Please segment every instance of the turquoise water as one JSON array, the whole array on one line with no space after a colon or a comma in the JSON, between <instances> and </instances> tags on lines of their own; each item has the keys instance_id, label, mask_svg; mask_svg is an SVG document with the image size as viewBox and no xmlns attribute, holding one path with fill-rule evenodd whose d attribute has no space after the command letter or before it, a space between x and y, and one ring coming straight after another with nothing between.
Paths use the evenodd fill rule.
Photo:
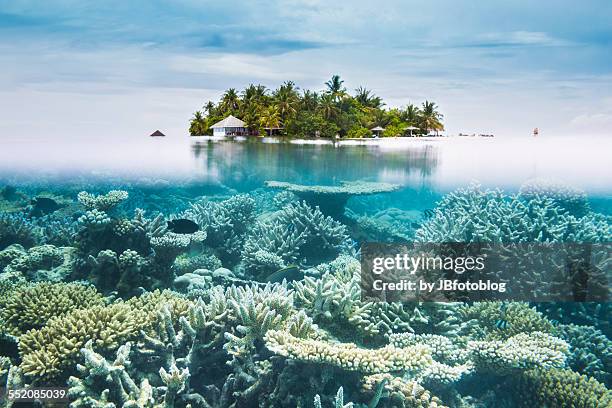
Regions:
<instances>
[{"instance_id":1,"label":"turquoise water","mask_svg":"<svg viewBox=\"0 0 612 408\"><path fill-rule=\"evenodd\" d=\"M362 407L431 406L470 407L605 406L611 402L612 334L608 303L441 302L371 303L360 297L360 245L367 242L484 242L609 243L612 194L607 140L465 140L415 141L383 146L299 145L289 143L177 141L171 139L34 141L8 140L0 153L0 386L14 389L51 386L68 388L72 407L103 406L284 407L339 406L340 399ZM611 278L609 251L595 259L604 281ZM517 280L536 274L530 270L517 272Z\"/></svg>"}]
</instances>

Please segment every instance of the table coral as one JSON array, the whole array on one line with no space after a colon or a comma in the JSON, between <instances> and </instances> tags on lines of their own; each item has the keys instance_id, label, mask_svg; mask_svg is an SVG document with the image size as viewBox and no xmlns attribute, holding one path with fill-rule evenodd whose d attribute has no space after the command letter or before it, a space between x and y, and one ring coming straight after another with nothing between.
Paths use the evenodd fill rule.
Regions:
<instances>
[{"instance_id":1,"label":"table coral","mask_svg":"<svg viewBox=\"0 0 612 408\"><path fill-rule=\"evenodd\" d=\"M78 194L77 199L81 204L91 211L96 210L101 212L110 210L128 198L128 192L121 190L112 190L105 194L96 195L83 191Z\"/></svg>"},{"instance_id":2,"label":"table coral","mask_svg":"<svg viewBox=\"0 0 612 408\"><path fill-rule=\"evenodd\" d=\"M343 220L346 203L351 196L358 196L385 193L398 190L400 186L395 184L376 182L359 181L345 182L341 182L339 186L318 186L302 185L278 181L265 181L266 187L285 190L293 193L313 207L318 207L322 213L335 219Z\"/></svg>"},{"instance_id":3,"label":"table coral","mask_svg":"<svg viewBox=\"0 0 612 408\"><path fill-rule=\"evenodd\" d=\"M432 363L432 359L429 348L421 345L399 348L391 345L378 349L363 349L352 343L334 343L318 340L298 338L284 331L271 330L266 333L264 338L267 347L275 353L290 359L307 362L330 364L351 371L358 371L364 373L381 373L399 371L417 372L424 369Z\"/></svg>"},{"instance_id":4,"label":"table coral","mask_svg":"<svg viewBox=\"0 0 612 408\"><path fill-rule=\"evenodd\" d=\"M517 369L536 368L548 368L561 367L565 364L569 346L566 341L541 332L534 332L530 333L520 333L505 340L483 341L469 341L467 346L472 360L478 370L491 370L498 373Z\"/></svg>"}]
</instances>

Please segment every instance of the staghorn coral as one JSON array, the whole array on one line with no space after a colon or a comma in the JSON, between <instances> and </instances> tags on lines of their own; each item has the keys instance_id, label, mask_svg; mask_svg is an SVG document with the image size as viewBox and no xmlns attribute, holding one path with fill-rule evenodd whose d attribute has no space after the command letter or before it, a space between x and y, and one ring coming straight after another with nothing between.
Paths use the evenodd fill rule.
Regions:
<instances>
[{"instance_id":1,"label":"staghorn coral","mask_svg":"<svg viewBox=\"0 0 612 408\"><path fill-rule=\"evenodd\" d=\"M552 369L550 370L529 370L518 377L516 381L517 393L516 406L528 408L539 406L587 408L612 406L612 392L596 380L566 369Z\"/></svg>"},{"instance_id":2,"label":"staghorn coral","mask_svg":"<svg viewBox=\"0 0 612 408\"><path fill-rule=\"evenodd\" d=\"M242 259L245 270L257 277L261 278L279 269L278 266L295 264L304 265L315 265L332 260L342 252L348 250L349 242L346 227L329 217L324 216L317 208L309 207L304 201L285 206L272 220L258 222L245 241Z\"/></svg>"},{"instance_id":3,"label":"staghorn coral","mask_svg":"<svg viewBox=\"0 0 612 408\"><path fill-rule=\"evenodd\" d=\"M334 408L353 408L354 404L350 402L346 404L344 402L344 392L343 387L339 387L337 392L334 398ZM314 408L322 408L321 398L318 393L314 398Z\"/></svg>"},{"instance_id":4,"label":"staghorn coral","mask_svg":"<svg viewBox=\"0 0 612 408\"><path fill-rule=\"evenodd\" d=\"M96 195L83 191L77 194L77 198L80 203L90 211L95 211L104 212L112 209L128 198L128 194L126 191L118 190L112 190L105 194Z\"/></svg>"},{"instance_id":5,"label":"staghorn coral","mask_svg":"<svg viewBox=\"0 0 612 408\"><path fill-rule=\"evenodd\" d=\"M162 215L147 219L142 210L136 210L132 219L112 216L94 208L79 219L80 228L78 234L75 268L69 279L76 280L87 280L95 284L98 289L105 293L116 291L122 296L130 296L138 293L138 287L150 290L170 287L174 277L172 266L176 257L206 239L206 234L203 230L192 234L177 234L167 231L165 219ZM90 217L93 213L97 214L94 218Z\"/></svg>"},{"instance_id":6,"label":"staghorn coral","mask_svg":"<svg viewBox=\"0 0 612 408\"><path fill-rule=\"evenodd\" d=\"M118 348L115 360L111 362L107 361L104 357L94 351L90 341L80 350L85 363L77 366L80 375L84 377L83 379L72 376L68 379L69 390L68 394L72 401L71 407L89 407L116 406L112 401L117 401L120 406L134 406L139 407L152 406L153 400L153 390L146 379L138 386L126 371L130 363L129 358L131 343L129 342ZM107 388L100 390L96 390L96 384L103 383Z\"/></svg>"},{"instance_id":7,"label":"staghorn coral","mask_svg":"<svg viewBox=\"0 0 612 408\"><path fill-rule=\"evenodd\" d=\"M476 183L466 188L461 188L445 196L438 204L432 217L421 225L414 236L418 242L595 242L608 242L611 235L610 225L604 216L591 213L578 218L570 214L563 208L556 205L552 199L538 196L528 200L523 200L516 196L507 196L499 190L483 190Z\"/></svg>"},{"instance_id":8,"label":"staghorn coral","mask_svg":"<svg viewBox=\"0 0 612 408\"><path fill-rule=\"evenodd\" d=\"M581 374L585 374L596 379L609 387L612 383L612 341L605 336L601 331L591 326L582 326L570 324L568 325L557 325L554 330L555 335L568 342L570 349L568 360L568 366L573 370Z\"/></svg>"},{"instance_id":9,"label":"staghorn coral","mask_svg":"<svg viewBox=\"0 0 612 408\"><path fill-rule=\"evenodd\" d=\"M597 329L602 331L608 338L612 338L612 323L609 317L612 313L612 302L571 302L557 303L545 302L536 304L536 308L543 313L550 319L553 319L558 322L592 326Z\"/></svg>"},{"instance_id":10,"label":"staghorn coral","mask_svg":"<svg viewBox=\"0 0 612 408\"><path fill-rule=\"evenodd\" d=\"M384 389L389 395L383 398L390 401L390 406L394 407L409 408L447 408L440 399L433 395L416 381L406 380L387 373L369 375L364 378L362 386L365 391L372 393L382 384Z\"/></svg>"},{"instance_id":11,"label":"staghorn coral","mask_svg":"<svg viewBox=\"0 0 612 408\"><path fill-rule=\"evenodd\" d=\"M488 339L506 339L520 333L542 332L553 333L553 324L543 316L543 314L537 311L535 307L530 307L528 303L520 302L476 302L471 305L460 307L460 312L466 320L474 319L478 322L473 331L480 332L480 336L484 336ZM506 328L498 328L496 322L503 320L507 323ZM472 334L478 336L479 333Z\"/></svg>"},{"instance_id":12,"label":"staghorn coral","mask_svg":"<svg viewBox=\"0 0 612 408\"><path fill-rule=\"evenodd\" d=\"M0 317L4 322L8 333L18 336L31 329L38 329L44 326L51 318L64 315L74 310L104 305L103 298L94 287L77 283L56 283L42 282L20 286L9 292L5 300L1 301Z\"/></svg>"},{"instance_id":13,"label":"staghorn coral","mask_svg":"<svg viewBox=\"0 0 612 408\"><path fill-rule=\"evenodd\" d=\"M306 272L312 275L324 274L317 278L308 275L302 280L294 283L296 305L304 310L318 324L330 330L342 338L355 339L359 337L380 342L386 335L399 332L413 332L415 327L426 327L449 331L459 330L462 326L453 318L452 313L430 313L431 319L426 318L419 310L419 304L404 304L397 302L365 302L361 300L360 271L360 263L354 258L342 255L330 263L320 265ZM429 309L447 307L441 304L429 304ZM438 323L438 316L440 321L447 321L452 328Z\"/></svg>"},{"instance_id":14,"label":"staghorn coral","mask_svg":"<svg viewBox=\"0 0 612 408\"><path fill-rule=\"evenodd\" d=\"M283 331L271 330L266 333L264 339L268 348L275 353L290 359L306 362L330 364L351 371L357 371L370 374L400 371L406 371L415 373L424 369L432 363L431 355L429 349L425 346L420 345L402 348L398 348L391 345L378 349L362 349L351 343L329 343L324 341L309 339L301 339Z\"/></svg>"},{"instance_id":15,"label":"staghorn coral","mask_svg":"<svg viewBox=\"0 0 612 408\"><path fill-rule=\"evenodd\" d=\"M20 337L19 349L22 360L20 367L24 374L34 381L55 381L71 374L82 347L90 340L95 350L102 351L115 350L121 345L138 337L140 331L150 330L154 326L158 308L166 307L175 311L177 317L186 312L188 305L187 300L173 293L155 291L124 302L120 301L107 306L95 306L85 309L78 309L61 316L51 318L43 328L28 331Z\"/></svg>"},{"instance_id":16,"label":"staghorn coral","mask_svg":"<svg viewBox=\"0 0 612 408\"><path fill-rule=\"evenodd\" d=\"M505 340L481 341L469 341L467 347L477 370L492 371L498 373L519 369L536 368L545 368L562 367L565 363L568 352L569 346L565 341L542 332L534 332L530 333L520 333Z\"/></svg>"},{"instance_id":17,"label":"staghorn coral","mask_svg":"<svg viewBox=\"0 0 612 408\"><path fill-rule=\"evenodd\" d=\"M198 224L202 230L206 232L207 236L205 244L214 250L216 255L226 266L231 267L238 263L246 232L251 226L255 219L255 200L247 195L237 195L221 202L202 201L191 205L181 216L192 220Z\"/></svg>"},{"instance_id":18,"label":"staghorn coral","mask_svg":"<svg viewBox=\"0 0 612 408\"><path fill-rule=\"evenodd\" d=\"M1 250L12 244L18 244L28 248L41 242L42 238L42 233L39 228L27 218L27 214L23 213L10 213L0 212L0 250Z\"/></svg>"},{"instance_id":19,"label":"staghorn coral","mask_svg":"<svg viewBox=\"0 0 612 408\"><path fill-rule=\"evenodd\" d=\"M581 217L587 214L591 211L586 194L583 190L567 185L563 182L549 179L536 178L536 179L527 180L519 189L519 197L528 200L535 198L549 198L556 204L567 211L571 214L577 217Z\"/></svg>"},{"instance_id":20,"label":"staghorn coral","mask_svg":"<svg viewBox=\"0 0 612 408\"><path fill-rule=\"evenodd\" d=\"M340 186L313 186L294 184L286 182L276 181L265 181L266 187L285 190L293 193L313 207L318 207L323 214L339 220L343 219L346 203L350 197L384 193L398 190L400 186L395 184L363 181L341 182Z\"/></svg>"}]
</instances>

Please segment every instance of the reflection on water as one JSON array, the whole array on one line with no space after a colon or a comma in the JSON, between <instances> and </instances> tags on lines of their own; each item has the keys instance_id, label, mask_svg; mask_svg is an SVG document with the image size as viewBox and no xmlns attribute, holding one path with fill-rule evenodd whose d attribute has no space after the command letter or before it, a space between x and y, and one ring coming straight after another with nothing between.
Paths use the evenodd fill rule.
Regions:
<instances>
[{"instance_id":1,"label":"reflection on water","mask_svg":"<svg viewBox=\"0 0 612 408\"><path fill-rule=\"evenodd\" d=\"M201 173L221 180L225 184L235 188L248 189L257 188L266 180L279 180L305 184L336 184L340 181L351 180L385 180L404 184L409 181L417 182L428 179L436 170L439 162L439 151L437 147L429 145L396 151L383 151L377 148L359 146L353 147L336 147L329 145L310 145L298 146L291 144L237 143L197 143L192 146L193 155Z\"/></svg>"},{"instance_id":2,"label":"reflection on water","mask_svg":"<svg viewBox=\"0 0 612 408\"><path fill-rule=\"evenodd\" d=\"M5 140L0 143L0 179L20 182L31 180L69 183L78 180L139 183L166 182L174 184L197 183L221 183L241 191L261 187L265 180L272 179L307 184L332 184L344 180L367 180L397 183L409 188L426 188L442 193L476 180L488 187L498 187L516 191L524 181L534 178L557 179L585 190L591 196L606 198L612 197L612 166L608 157L612 144L611 139L583 137L579 140L557 139L473 139L465 138L445 139L429 142L414 139L392 141L383 146L352 146L272 144L255 141L243 143L193 141L187 138L146 138L126 140Z\"/></svg>"}]
</instances>

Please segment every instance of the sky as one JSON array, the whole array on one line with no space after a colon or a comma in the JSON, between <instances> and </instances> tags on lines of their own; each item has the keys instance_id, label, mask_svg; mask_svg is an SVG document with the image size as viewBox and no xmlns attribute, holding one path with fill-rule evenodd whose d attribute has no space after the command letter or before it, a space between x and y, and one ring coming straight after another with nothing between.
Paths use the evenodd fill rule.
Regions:
<instances>
[{"instance_id":1,"label":"sky","mask_svg":"<svg viewBox=\"0 0 612 408\"><path fill-rule=\"evenodd\" d=\"M430 100L439 104L448 133L492 133L505 137L527 137L536 126L544 137L576 135L612 135L612 3L608 0L577 1L573 0L454 1L358 0L345 1L301 0L254 1L152 0L116 1L52 0L44 1L0 0L0 138L68 137L75 138L141 137L158 128L173 137L186 136L190 116L208 100L217 100L228 87L243 88L250 83L261 83L272 89L289 79L303 89L322 89L331 75L339 73L349 91L363 85L384 99L389 108Z\"/></svg>"}]
</instances>

